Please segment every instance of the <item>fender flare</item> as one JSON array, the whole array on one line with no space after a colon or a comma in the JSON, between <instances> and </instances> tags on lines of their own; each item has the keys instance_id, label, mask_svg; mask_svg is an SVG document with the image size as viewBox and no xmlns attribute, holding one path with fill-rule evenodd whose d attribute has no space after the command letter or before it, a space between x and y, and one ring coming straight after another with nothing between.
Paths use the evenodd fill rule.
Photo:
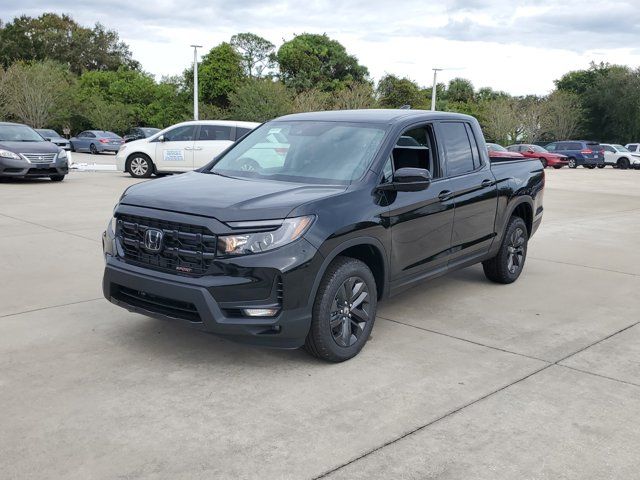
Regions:
<instances>
[{"instance_id":1,"label":"fender flare","mask_svg":"<svg viewBox=\"0 0 640 480\"><path fill-rule=\"evenodd\" d=\"M497 230L497 237L494 245L500 246L509 220L513 214L516 208L521 205L526 203L531 209L532 221L533 222L535 216L534 205L533 199L527 195L525 195L516 197L508 204L505 215L502 220L502 223Z\"/></svg>"},{"instance_id":2,"label":"fender flare","mask_svg":"<svg viewBox=\"0 0 640 480\"><path fill-rule=\"evenodd\" d=\"M333 260L348 248L361 245L369 245L377 249L381 255L383 260L383 273L384 281L382 287L382 294L381 298L388 296L389 284L389 260L386 249L380 240L374 237L359 237L346 240L335 247L325 256L314 281L309 297L308 306L312 307L321 281L328 267Z\"/></svg>"}]
</instances>

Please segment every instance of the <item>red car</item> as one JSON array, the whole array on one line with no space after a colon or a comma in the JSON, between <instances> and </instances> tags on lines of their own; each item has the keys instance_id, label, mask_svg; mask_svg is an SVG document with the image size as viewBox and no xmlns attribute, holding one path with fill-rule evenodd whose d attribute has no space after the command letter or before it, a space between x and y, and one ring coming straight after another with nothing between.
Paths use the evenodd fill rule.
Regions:
<instances>
[{"instance_id":1,"label":"red car","mask_svg":"<svg viewBox=\"0 0 640 480\"><path fill-rule=\"evenodd\" d=\"M558 169L568 164L567 156L550 152L541 146L530 144L518 144L507 147L508 150L512 152L517 152L528 158L539 158L545 168L548 166Z\"/></svg>"},{"instance_id":2,"label":"red car","mask_svg":"<svg viewBox=\"0 0 640 480\"><path fill-rule=\"evenodd\" d=\"M510 151L498 144L492 143L486 143L487 149L491 158L523 158L523 155Z\"/></svg>"}]
</instances>

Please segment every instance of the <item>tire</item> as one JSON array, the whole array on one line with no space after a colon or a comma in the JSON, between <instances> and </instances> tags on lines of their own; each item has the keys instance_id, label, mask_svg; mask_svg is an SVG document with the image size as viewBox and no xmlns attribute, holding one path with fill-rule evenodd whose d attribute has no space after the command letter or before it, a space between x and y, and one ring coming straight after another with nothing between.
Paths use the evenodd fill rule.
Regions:
<instances>
[{"instance_id":1,"label":"tire","mask_svg":"<svg viewBox=\"0 0 640 480\"><path fill-rule=\"evenodd\" d=\"M575 158L571 157L568 160L568 167L572 169L573 169L577 168L577 162Z\"/></svg>"},{"instance_id":2,"label":"tire","mask_svg":"<svg viewBox=\"0 0 640 480\"><path fill-rule=\"evenodd\" d=\"M60 182L64 180L65 176L66 175L51 175L50 178L51 181L56 182Z\"/></svg>"},{"instance_id":3,"label":"tire","mask_svg":"<svg viewBox=\"0 0 640 480\"><path fill-rule=\"evenodd\" d=\"M623 158L618 159L617 164L618 168L624 170L628 169L630 164L629 160L628 159L623 157Z\"/></svg>"},{"instance_id":4,"label":"tire","mask_svg":"<svg viewBox=\"0 0 640 480\"><path fill-rule=\"evenodd\" d=\"M553 168L556 169L560 169L564 166L562 165L554 165Z\"/></svg>"},{"instance_id":5,"label":"tire","mask_svg":"<svg viewBox=\"0 0 640 480\"><path fill-rule=\"evenodd\" d=\"M153 163L150 158L146 155L142 154L134 154L127 160L126 167L126 171L134 178L149 178L153 173L154 168Z\"/></svg>"},{"instance_id":6,"label":"tire","mask_svg":"<svg viewBox=\"0 0 640 480\"><path fill-rule=\"evenodd\" d=\"M70 144L70 151L72 152L76 152L76 150L74 145L71 141Z\"/></svg>"},{"instance_id":7,"label":"tire","mask_svg":"<svg viewBox=\"0 0 640 480\"><path fill-rule=\"evenodd\" d=\"M599 169L605 168L606 165L604 164L601 164L597 165L597 168L601 168Z\"/></svg>"},{"instance_id":8,"label":"tire","mask_svg":"<svg viewBox=\"0 0 640 480\"><path fill-rule=\"evenodd\" d=\"M547 168L548 167L548 163L546 159L542 158L538 159L540 160L543 166L543 168Z\"/></svg>"},{"instance_id":9,"label":"tire","mask_svg":"<svg viewBox=\"0 0 640 480\"><path fill-rule=\"evenodd\" d=\"M89 149L91 154L93 155L97 155L98 153L97 146L96 148L95 144L91 143Z\"/></svg>"},{"instance_id":10,"label":"tire","mask_svg":"<svg viewBox=\"0 0 640 480\"><path fill-rule=\"evenodd\" d=\"M315 298L310 329L305 342L305 349L312 355L320 359L331 362L341 362L349 359L358 354L368 340L375 320L377 304L376 282L369 268L359 260L347 257L337 257L328 267L322 279Z\"/></svg>"},{"instance_id":11,"label":"tire","mask_svg":"<svg viewBox=\"0 0 640 480\"><path fill-rule=\"evenodd\" d=\"M517 216L512 216L507 226L499 251L495 257L482 263L485 275L490 280L497 283L506 284L510 284L517 280L523 270L526 259L528 240L528 233L526 225L523 219Z\"/></svg>"}]
</instances>

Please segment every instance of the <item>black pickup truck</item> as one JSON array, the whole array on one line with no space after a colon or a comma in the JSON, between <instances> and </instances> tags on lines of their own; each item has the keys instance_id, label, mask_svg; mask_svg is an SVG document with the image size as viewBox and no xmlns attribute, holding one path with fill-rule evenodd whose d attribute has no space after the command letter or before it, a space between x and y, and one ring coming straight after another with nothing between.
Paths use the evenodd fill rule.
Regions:
<instances>
[{"instance_id":1,"label":"black pickup truck","mask_svg":"<svg viewBox=\"0 0 640 480\"><path fill-rule=\"evenodd\" d=\"M486 277L497 283L511 283L521 275L527 252L527 243L540 224L545 173L539 159L509 159L491 163L478 122L467 115L411 110L359 110L293 114L265 123L198 171L134 185L123 193L103 238L106 264L103 281L104 297L129 310L150 316L181 321L190 326L238 340L275 347L296 348L304 345L311 354L329 361L343 361L356 355L363 347L374 325L377 302L417 283L482 261Z\"/></svg>"}]
</instances>

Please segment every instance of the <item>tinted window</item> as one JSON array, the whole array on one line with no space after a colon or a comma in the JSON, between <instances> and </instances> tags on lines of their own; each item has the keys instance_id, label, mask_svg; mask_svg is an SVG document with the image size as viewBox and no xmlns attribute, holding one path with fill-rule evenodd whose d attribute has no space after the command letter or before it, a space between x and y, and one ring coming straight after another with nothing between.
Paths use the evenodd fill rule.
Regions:
<instances>
[{"instance_id":1,"label":"tinted window","mask_svg":"<svg viewBox=\"0 0 640 480\"><path fill-rule=\"evenodd\" d=\"M396 169L408 167L428 169L434 178L440 176L436 166L435 155L435 143L433 140L433 131L431 125L425 125L405 131L398 139L392 153L393 167Z\"/></svg>"},{"instance_id":2,"label":"tinted window","mask_svg":"<svg viewBox=\"0 0 640 480\"><path fill-rule=\"evenodd\" d=\"M238 139L249 133L252 129L241 127L237 127L236 130L236 139Z\"/></svg>"},{"instance_id":3,"label":"tinted window","mask_svg":"<svg viewBox=\"0 0 640 480\"><path fill-rule=\"evenodd\" d=\"M565 149L568 150L580 150L582 149L582 145L580 143L576 142L570 142Z\"/></svg>"},{"instance_id":4,"label":"tinted window","mask_svg":"<svg viewBox=\"0 0 640 480\"><path fill-rule=\"evenodd\" d=\"M94 133L92 132L86 132L85 136L90 138L94 138L96 137Z\"/></svg>"},{"instance_id":5,"label":"tinted window","mask_svg":"<svg viewBox=\"0 0 640 480\"><path fill-rule=\"evenodd\" d=\"M634 144L632 144L628 146L629 151L633 152L637 151L638 145Z\"/></svg>"},{"instance_id":6,"label":"tinted window","mask_svg":"<svg viewBox=\"0 0 640 480\"><path fill-rule=\"evenodd\" d=\"M177 127L169 131L164 134L165 141L193 141L195 138L195 126L191 125Z\"/></svg>"},{"instance_id":7,"label":"tinted window","mask_svg":"<svg viewBox=\"0 0 640 480\"><path fill-rule=\"evenodd\" d=\"M447 157L447 171L450 176L457 175L475 170L473 159L473 155L471 146L464 123L454 122L445 122L440 125L442 134L442 138Z\"/></svg>"},{"instance_id":8,"label":"tinted window","mask_svg":"<svg viewBox=\"0 0 640 480\"><path fill-rule=\"evenodd\" d=\"M615 153L616 151L613 147L606 145L608 146L603 146L603 149L608 152L612 152Z\"/></svg>"},{"instance_id":9,"label":"tinted window","mask_svg":"<svg viewBox=\"0 0 640 480\"><path fill-rule=\"evenodd\" d=\"M474 166L475 168L479 168L482 163L478 148L476 139L471 128L469 124L465 124L466 129L467 133L471 146L472 153Z\"/></svg>"},{"instance_id":10,"label":"tinted window","mask_svg":"<svg viewBox=\"0 0 640 480\"><path fill-rule=\"evenodd\" d=\"M549 151L551 152L556 150L556 144L550 144L545 147L547 151Z\"/></svg>"},{"instance_id":11,"label":"tinted window","mask_svg":"<svg viewBox=\"0 0 640 480\"><path fill-rule=\"evenodd\" d=\"M198 137L198 140L231 140L231 127L226 126L210 125L201 125Z\"/></svg>"}]
</instances>

